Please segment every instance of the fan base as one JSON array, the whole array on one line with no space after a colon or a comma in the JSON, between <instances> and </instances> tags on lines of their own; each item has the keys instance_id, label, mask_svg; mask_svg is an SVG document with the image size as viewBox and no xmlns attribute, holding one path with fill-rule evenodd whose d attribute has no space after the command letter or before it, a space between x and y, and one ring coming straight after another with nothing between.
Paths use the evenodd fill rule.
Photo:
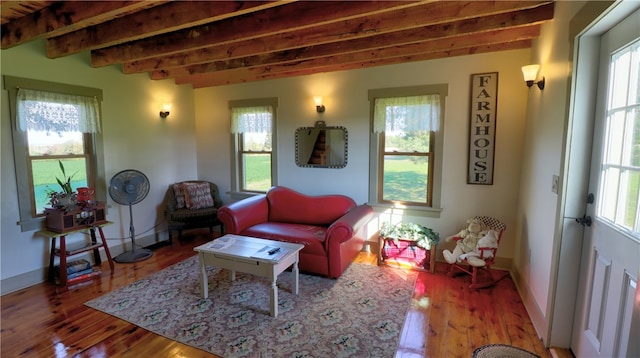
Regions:
<instances>
[{"instance_id":1,"label":"fan base","mask_svg":"<svg viewBox=\"0 0 640 358\"><path fill-rule=\"evenodd\" d=\"M152 256L153 252L147 249L136 249L138 250L125 252L113 258L113 260L120 263L131 263L141 261L147 259Z\"/></svg>"}]
</instances>

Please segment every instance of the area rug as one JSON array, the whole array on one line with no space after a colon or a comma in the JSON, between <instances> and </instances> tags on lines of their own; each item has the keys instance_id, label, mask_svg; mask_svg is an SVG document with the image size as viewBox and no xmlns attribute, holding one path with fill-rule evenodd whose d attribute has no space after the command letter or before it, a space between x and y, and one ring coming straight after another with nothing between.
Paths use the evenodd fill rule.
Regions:
<instances>
[{"instance_id":1,"label":"area rug","mask_svg":"<svg viewBox=\"0 0 640 358\"><path fill-rule=\"evenodd\" d=\"M535 354L520 348L508 345L500 344L490 344L477 348L473 353L472 358L541 358Z\"/></svg>"},{"instance_id":2,"label":"area rug","mask_svg":"<svg viewBox=\"0 0 640 358\"><path fill-rule=\"evenodd\" d=\"M89 306L171 339L223 357L393 357L397 349L403 325L416 281L417 272L353 263L338 280L311 275L299 274L299 295L292 294L292 273L286 270L278 278L278 318L269 316L269 297L270 281L247 274L237 273L235 281L230 281L228 271L208 266L209 299L201 299L200 292L198 260L195 256L136 282L84 303Z\"/></svg>"}]
</instances>

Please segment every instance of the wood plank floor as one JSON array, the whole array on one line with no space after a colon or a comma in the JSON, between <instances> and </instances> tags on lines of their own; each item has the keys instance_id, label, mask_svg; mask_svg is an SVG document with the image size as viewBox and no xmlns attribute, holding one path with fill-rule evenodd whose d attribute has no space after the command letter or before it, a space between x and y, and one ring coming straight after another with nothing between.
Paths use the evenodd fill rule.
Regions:
<instances>
[{"instance_id":1,"label":"wood plank floor","mask_svg":"<svg viewBox=\"0 0 640 358\"><path fill-rule=\"evenodd\" d=\"M117 264L112 273L106 263L102 263L102 276L92 281L73 286L67 293L56 293L55 286L48 283L39 284L1 297L1 357L215 357L202 351L165 338L83 305L87 301L135 281L194 255L193 248L209 240L208 233L196 231L186 234L181 242L176 241L172 247L164 246L157 248L150 259L132 264ZM480 290L468 289L469 277L463 276L452 278L445 275L447 266L438 262L436 274L420 272L396 357L400 358L427 357L471 357L475 348L487 344L503 343L523 348L544 357L552 357L537 337L532 324L510 278L502 280L494 287ZM362 252L356 261L376 265L376 254Z\"/></svg>"}]
</instances>

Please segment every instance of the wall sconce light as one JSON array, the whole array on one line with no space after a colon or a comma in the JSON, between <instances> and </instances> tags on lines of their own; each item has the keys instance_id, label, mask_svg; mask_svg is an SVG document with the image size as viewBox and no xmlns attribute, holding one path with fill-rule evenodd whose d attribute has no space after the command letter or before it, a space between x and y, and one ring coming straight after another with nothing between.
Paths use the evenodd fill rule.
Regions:
<instances>
[{"instance_id":1,"label":"wall sconce light","mask_svg":"<svg viewBox=\"0 0 640 358\"><path fill-rule=\"evenodd\" d=\"M169 116L172 106L171 104L164 104L161 111L159 113L160 117L164 119Z\"/></svg>"},{"instance_id":2,"label":"wall sconce light","mask_svg":"<svg viewBox=\"0 0 640 358\"><path fill-rule=\"evenodd\" d=\"M545 77L543 76L541 80L537 81L536 80L538 77L538 72L540 68L540 65L528 65L521 68L526 83L529 88L533 86L533 84L537 84L538 88L541 90L543 90L545 86Z\"/></svg>"},{"instance_id":3,"label":"wall sconce light","mask_svg":"<svg viewBox=\"0 0 640 358\"><path fill-rule=\"evenodd\" d=\"M319 113L321 113L325 112L325 108L326 109L322 102L322 96L314 96L314 102L316 107L316 111Z\"/></svg>"}]
</instances>

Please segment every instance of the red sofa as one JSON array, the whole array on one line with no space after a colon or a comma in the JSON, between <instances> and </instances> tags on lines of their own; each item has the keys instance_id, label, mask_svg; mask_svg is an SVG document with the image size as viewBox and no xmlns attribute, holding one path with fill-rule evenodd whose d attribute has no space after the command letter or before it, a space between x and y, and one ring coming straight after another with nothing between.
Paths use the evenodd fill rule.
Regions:
<instances>
[{"instance_id":1,"label":"red sofa","mask_svg":"<svg viewBox=\"0 0 640 358\"><path fill-rule=\"evenodd\" d=\"M317 274L337 279L351 263L362 249L364 245L366 224L370 221L373 215L373 209L367 205L357 205L353 199L343 195L308 196L285 187L277 186L271 188L267 193L247 198L231 204L225 205L218 209L218 218L223 224L225 233L303 244L304 246L300 253L299 267L301 271Z\"/></svg>"}]
</instances>

